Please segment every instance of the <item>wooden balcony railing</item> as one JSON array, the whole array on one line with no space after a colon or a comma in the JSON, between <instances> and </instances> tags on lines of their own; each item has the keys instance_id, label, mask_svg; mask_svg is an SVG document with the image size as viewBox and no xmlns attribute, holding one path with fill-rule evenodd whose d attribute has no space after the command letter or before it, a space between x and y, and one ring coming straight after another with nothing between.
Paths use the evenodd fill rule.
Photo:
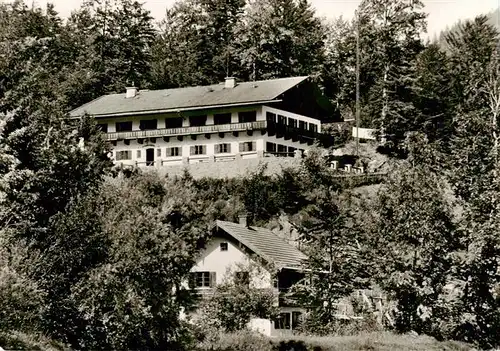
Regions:
<instances>
[{"instance_id":1,"label":"wooden balcony railing","mask_svg":"<svg viewBox=\"0 0 500 351\"><path fill-rule=\"evenodd\" d=\"M107 133L106 137L108 141L146 138L169 137L203 134L208 134L226 132L240 132L256 130L266 130L270 136L282 137L303 143L311 144L316 140L320 142L323 146L328 147L333 144L333 137L330 135L319 133L299 128L292 127L277 123L273 121L262 120L262 121L216 125L197 126L161 129L118 132Z\"/></svg>"},{"instance_id":2,"label":"wooden balcony railing","mask_svg":"<svg viewBox=\"0 0 500 351\"><path fill-rule=\"evenodd\" d=\"M267 125L267 121L254 121L256 122L237 123L218 125L197 126L161 129L147 130L132 131L107 133L107 140L119 140L128 139L149 138L169 136L178 136L213 133L224 132L234 132L266 129Z\"/></svg>"}]
</instances>

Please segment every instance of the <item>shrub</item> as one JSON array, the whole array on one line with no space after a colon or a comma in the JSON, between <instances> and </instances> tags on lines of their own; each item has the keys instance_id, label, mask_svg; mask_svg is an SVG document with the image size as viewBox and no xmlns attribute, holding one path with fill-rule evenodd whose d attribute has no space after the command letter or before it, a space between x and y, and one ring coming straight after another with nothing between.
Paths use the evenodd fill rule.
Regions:
<instances>
[{"instance_id":1,"label":"shrub","mask_svg":"<svg viewBox=\"0 0 500 351\"><path fill-rule=\"evenodd\" d=\"M0 332L12 330L21 330L26 331L28 326L32 328L39 324L45 294L39 288L37 284L19 269L23 263L21 257L25 254L20 247L7 250L4 243L0 242ZM0 240L2 235L0 232Z\"/></svg>"},{"instance_id":2,"label":"shrub","mask_svg":"<svg viewBox=\"0 0 500 351\"><path fill-rule=\"evenodd\" d=\"M378 323L374 314L367 314L361 319L355 319L347 320L337 319L329 323L325 324L307 315L303 320L298 331L306 335L334 336L357 335L361 333L380 331L382 330L382 326Z\"/></svg>"},{"instance_id":3,"label":"shrub","mask_svg":"<svg viewBox=\"0 0 500 351\"><path fill-rule=\"evenodd\" d=\"M232 332L245 329L252 318L263 318L270 319L274 317L277 313L275 292L271 289L260 288L259 285L262 279L266 279L264 270L258 264L251 264L247 265L238 265L232 270L228 270L223 282L216 287L213 295L201 302L199 318L196 322L205 328L209 327L226 332ZM244 280L238 274L245 271L248 274Z\"/></svg>"}]
</instances>

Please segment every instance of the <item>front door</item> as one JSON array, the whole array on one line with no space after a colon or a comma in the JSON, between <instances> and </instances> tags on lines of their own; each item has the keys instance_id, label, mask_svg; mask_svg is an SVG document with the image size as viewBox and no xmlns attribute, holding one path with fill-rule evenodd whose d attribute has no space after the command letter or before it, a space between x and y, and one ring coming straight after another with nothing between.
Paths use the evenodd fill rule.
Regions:
<instances>
[{"instance_id":1,"label":"front door","mask_svg":"<svg viewBox=\"0 0 500 351\"><path fill-rule=\"evenodd\" d=\"M154 149L152 148L148 148L150 149L146 149L146 166L153 166L154 164Z\"/></svg>"}]
</instances>

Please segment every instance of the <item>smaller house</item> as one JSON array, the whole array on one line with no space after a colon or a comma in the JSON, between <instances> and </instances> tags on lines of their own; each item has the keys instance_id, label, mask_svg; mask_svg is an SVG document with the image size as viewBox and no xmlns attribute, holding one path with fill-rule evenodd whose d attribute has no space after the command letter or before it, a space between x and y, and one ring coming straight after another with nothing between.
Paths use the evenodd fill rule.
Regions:
<instances>
[{"instance_id":1,"label":"smaller house","mask_svg":"<svg viewBox=\"0 0 500 351\"><path fill-rule=\"evenodd\" d=\"M210 294L216 285L222 283L228 270L246 265L257 264L263 269L260 275L247 277L255 286L268 289L275 289L280 315L275 321L255 318L250 321L250 327L268 336L277 336L291 333L297 326L305 310L303 307L297 306L280 298L294 284L303 278L302 265L307 256L268 229L248 225L245 216L241 216L239 223L223 221L217 221L213 232L213 236L198 259L196 264L191 270L193 286L203 295ZM273 274L269 267L273 267ZM247 272L240 272L247 275Z\"/></svg>"}]
</instances>

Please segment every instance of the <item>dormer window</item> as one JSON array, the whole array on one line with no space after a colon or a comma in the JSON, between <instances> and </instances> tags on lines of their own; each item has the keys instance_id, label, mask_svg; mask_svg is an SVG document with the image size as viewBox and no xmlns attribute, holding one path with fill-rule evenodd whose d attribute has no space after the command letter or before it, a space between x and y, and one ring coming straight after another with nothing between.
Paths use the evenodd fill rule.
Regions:
<instances>
[{"instance_id":1,"label":"dormer window","mask_svg":"<svg viewBox=\"0 0 500 351\"><path fill-rule=\"evenodd\" d=\"M228 251L228 243L226 242L221 242L220 245L220 251Z\"/></svg>"}]
</instances>

